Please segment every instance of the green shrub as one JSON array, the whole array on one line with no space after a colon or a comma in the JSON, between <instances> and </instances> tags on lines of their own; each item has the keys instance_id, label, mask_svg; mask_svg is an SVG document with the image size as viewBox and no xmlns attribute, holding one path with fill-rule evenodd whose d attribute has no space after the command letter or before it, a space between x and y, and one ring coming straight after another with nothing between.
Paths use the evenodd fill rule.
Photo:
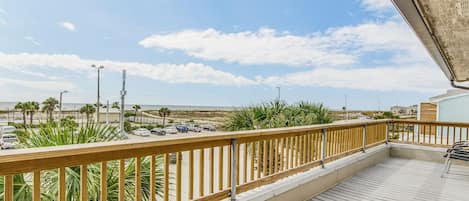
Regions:
<instances>
[{"instance_id":1,"label":"green shrub","mask_svg":"<svg viewBox=\"0 0 469 201\"><path fill-rule=\"evenodd\" d=\"M244 108L233 113L234 114L227 119L224 125L224 129L231 131L270 128L297 126L317 124L330 123L332 122L332 118L328 116L328 109L321 104L315 104L307 102L300 102L296 104L289 105L282 101L274 101L265 103Z\"/></svg>"}]
</instances>

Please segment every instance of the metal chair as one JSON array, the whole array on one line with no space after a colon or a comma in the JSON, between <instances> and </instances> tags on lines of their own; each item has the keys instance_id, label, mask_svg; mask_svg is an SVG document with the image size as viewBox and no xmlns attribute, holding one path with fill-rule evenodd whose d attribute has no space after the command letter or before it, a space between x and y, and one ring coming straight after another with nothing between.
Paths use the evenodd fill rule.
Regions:
<instances>
[{"instance_id":1,"label":"metal chair","mask_svg":"<svg viewBox=\"0 0 469 201\"><path fill-rule=\"evenodd\" d=\"M449 173L452 164L452 160L459 160L468 162L469 160L469 141L461 141L454 143L451 148L448 149L446 154L443 156L446 158L444 168L441 177L444 177L444 175Z\"/></svg>"}]
</instances>

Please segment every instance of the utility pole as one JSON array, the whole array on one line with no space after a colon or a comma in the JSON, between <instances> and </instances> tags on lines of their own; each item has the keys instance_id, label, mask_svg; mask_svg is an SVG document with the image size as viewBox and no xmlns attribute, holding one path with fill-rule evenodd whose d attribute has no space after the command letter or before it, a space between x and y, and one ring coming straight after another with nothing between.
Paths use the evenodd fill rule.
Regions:
<instances>
[{"instance_id":1,"label":"utility pole","mask_svg":"<svg viewBox=\"0 0 469 201\"><path fill-rule=\"evenodd\" d=\"M106 113L106 124L109 124L109 108L110 104L109 106L109 100L107 100L107 104L106 109L107 110Z\"/></svg>"},{"instance_id":2,"label":"utility pole","mask_svg":"<svg viewBox=\"0 0 469 201\"><path fill-rule=\"evenodd\" d=\"M105 68L103 67L105 66L100 66L98 67L94 64L92 64L91 67L97 69L97 95L96 112L96 122L99 123L99 118L100 102L100 70Z\"/></svg>"},{"instance_id":3,"label":"utility pole","mask_svg":"<svg viewBox=\"0 0 469 201\"><path fill-rule=\"evenodd\" d=\"M278 92L277 100L280 101L281 97L281 90L280 86L275 87L277 88Z\"/></svg>"},{"instance_id":4,"label":"utility pole","mask_svg":"<svg viewBox=\"0 0 469 201\"><path fill-rule=\"evenodd\" d=\"M125 109L124 106L125 96L127 92L126 93L125 86L126 75L126 71L125 68L122 72L122 90L120 91L121 99L120 116L120 128L121 136L127 136L125 135L124 126L124 113Z\"/></svg>"}]
</instances>

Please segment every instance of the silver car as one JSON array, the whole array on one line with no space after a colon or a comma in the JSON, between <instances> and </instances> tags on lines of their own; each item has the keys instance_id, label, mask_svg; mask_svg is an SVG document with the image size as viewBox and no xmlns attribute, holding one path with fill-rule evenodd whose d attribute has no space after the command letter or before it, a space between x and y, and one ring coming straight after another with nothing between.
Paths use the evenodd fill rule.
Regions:
<instances>
[{"instance_id":1,"label":"silver car","mask_svg":"<svg viewBox=\"0 0 469 201\"><path fill-rule=\"evenodd\" d=\"M3 134L0 138L0 145L1 149L12 149L16 148L19 144L19 143L17 139L17 135L15 134Z\"/></svg>"},{"instance_id":2,"label":"silver car","mask_svg":"<svg viewBox=\"0 0 469 201\"><path fill-rule=\"evenodd\" d=\"M139 128L137 129L132 131L132 134L139 136L146 137L150 136L150 132L151 133L148 129L143 128Z\"/></svg>"},{"instance_id":3,"label":"silver car","mask_svg":"<svg viewBox=\"0 0 469 201\"><path fill-rule=\"evenodd\" d=\"M177 134L178 132L176 128L177 127L172 127L174 126L170 127L164 128L165 133L168 134Z\"/></svg>"}]
</instances>

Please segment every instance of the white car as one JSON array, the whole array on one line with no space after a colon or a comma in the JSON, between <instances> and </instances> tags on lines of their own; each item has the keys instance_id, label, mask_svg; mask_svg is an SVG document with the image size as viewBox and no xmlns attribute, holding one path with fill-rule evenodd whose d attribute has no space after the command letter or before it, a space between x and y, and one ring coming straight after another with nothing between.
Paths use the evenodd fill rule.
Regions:
<instances>
[{"instance_id":1,"label":"white car","mask_svg":"<svg viewBox=\"0 0 469 201\"><path fill-rule=\"evenodd\" d=\"M168 134L177 134L178 133L178 129L177 131L176 127L166 127L168 128L164 128L165 133Z\"/></svg>"},{"instance_id":2,"label":"white car","mask_svg":"<svg viewBox=\"0 0 469 201\"><path fill-rule=\"evenodd\" d=\"M0 129L0 134L8 134L14 132L16 129L16 127L12 126L1 126Z\"/></svg>"},{"instance_id":3,"label":"white car","mask_svg":"<svg viewBox=\"0 0 469 201\"><path fill-rule=\"evenodd\" d=\"M0 138L0 145L1 149L12 149L16 148L19 144L19 143L17 139L17 135L15 134L3 134Z\"/></svg>"},{"instance_id":4,"label":"white car","mask_svg":"<svg viewBox=\"0 0 469 201\"><path fill-rule=\"evenodd\" d=\"M132 134L139 136L146 137L150 136L151 132L147 129L143 128L139 128L137 129L132 131Z\"/></svg>"}]
</instances>

